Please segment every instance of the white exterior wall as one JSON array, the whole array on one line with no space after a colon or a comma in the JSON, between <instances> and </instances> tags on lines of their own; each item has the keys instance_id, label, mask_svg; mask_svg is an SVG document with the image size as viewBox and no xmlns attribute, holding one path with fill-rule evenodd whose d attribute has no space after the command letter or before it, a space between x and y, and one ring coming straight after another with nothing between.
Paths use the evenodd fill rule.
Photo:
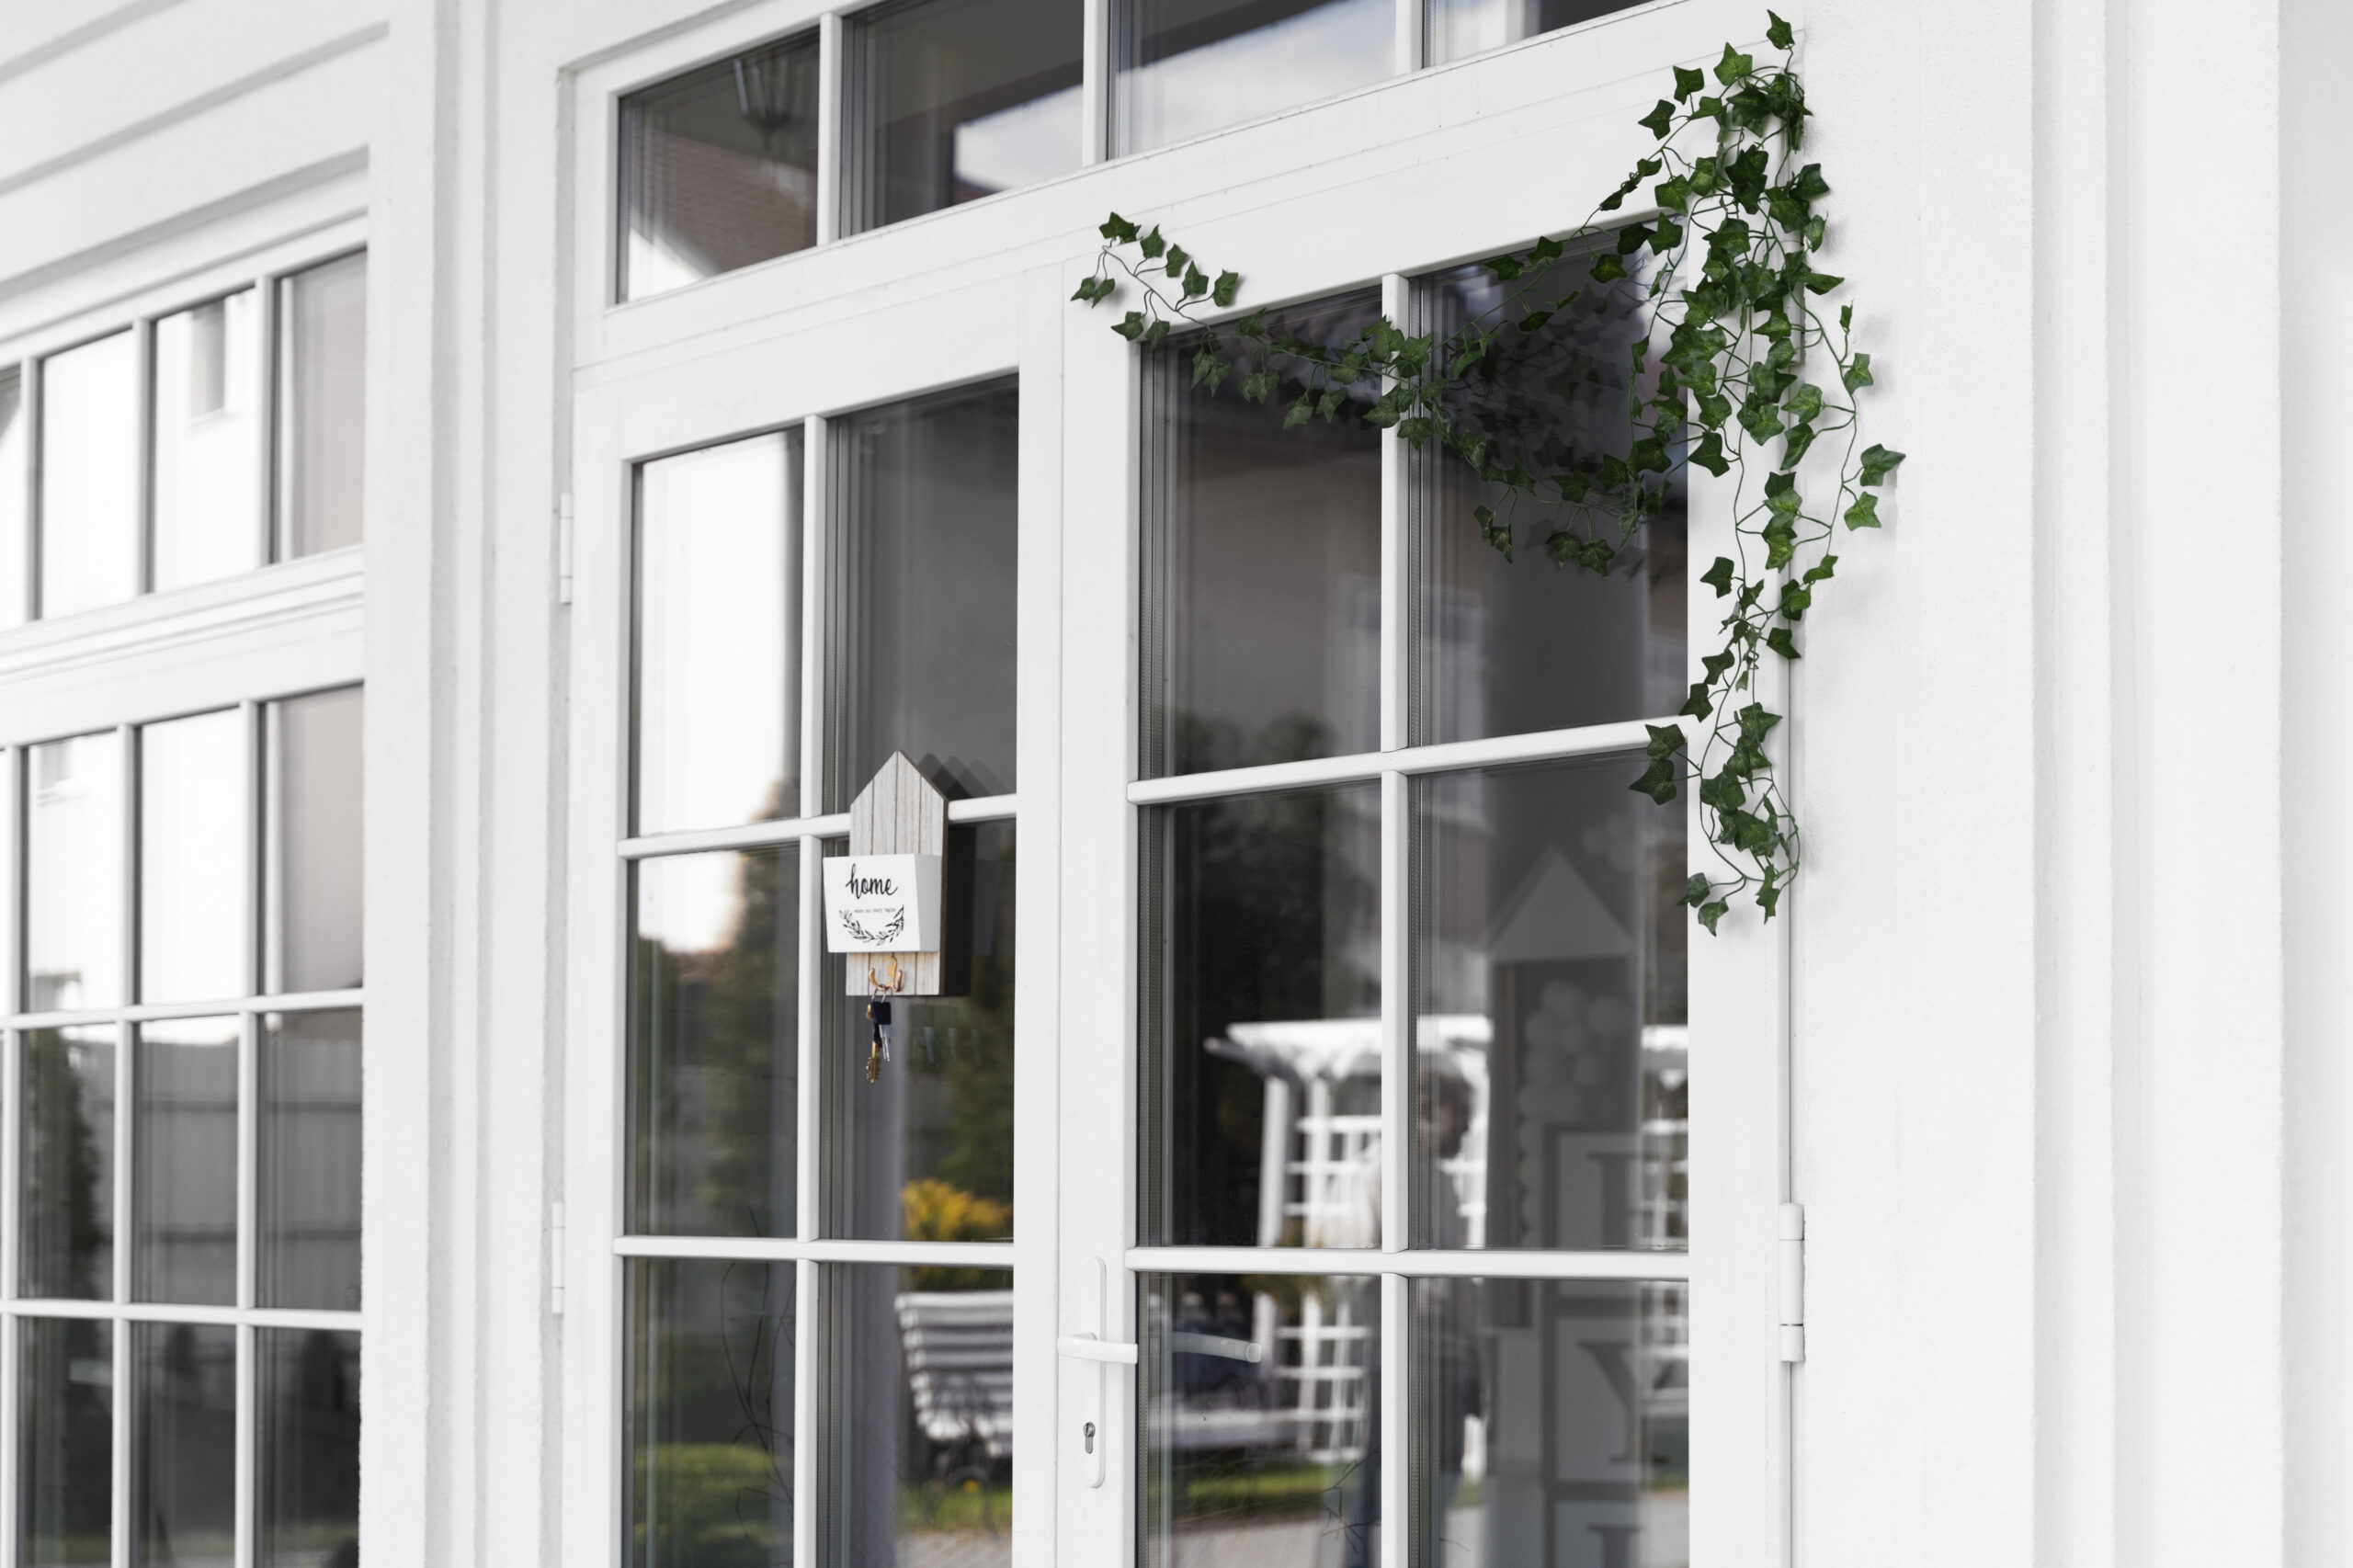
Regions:
<instances>
[{"instance_id":1,"label":"white exterior wall","mask_svg":"<svg viewBox=\"0 0 2353 1568\"><path fill-rule=\"evenodd\" d=\"M1790 923L1794 1191L1809 1210L1809 1359L1796 1376L1795 1557L1808 1568L1908 1563L2131 1565L2353 1562L2353 973L2340 891L2353 876L2343 656L2353 570L2340 348L2353 350L2341 152L2353 114L2331 72L2353 29L2334 0L2220 7L2180 0L2005 0L1968 6L1814 0L1798 20L1841 271L1881 375L1874 433L1910 453L1885 533L1858 541L1810 636L1791 729L1811 864ZM372 258L369 540L363 579L304 567L0 636L0 740L37 739L146 681L226 692L268 662L272 626L340 617L370 690L366 1551L376 1562L555 1562L563 1434L615 1414L562 1409L544 1224L563 1163L566 643L554 594L554 497L567 486L572 169L564 79L612 44L711 14L676 0L494 6L469 0L134 0L112 8L12 1L0 14L0 346L249 247L364 212ZM1125 210L1154 199L1106 176Z\"/></svg>"}]
</instances>

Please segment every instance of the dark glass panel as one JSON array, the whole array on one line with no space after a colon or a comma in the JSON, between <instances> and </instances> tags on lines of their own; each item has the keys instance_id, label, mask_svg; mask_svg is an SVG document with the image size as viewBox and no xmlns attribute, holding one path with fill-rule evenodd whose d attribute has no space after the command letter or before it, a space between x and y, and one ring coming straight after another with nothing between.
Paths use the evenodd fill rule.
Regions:
<instances>
[{"instance_id":1,"label":"dark glass panel","mask_svg":"<svg viewBox=\"0 0 2353 1568\"><path fill-rule=\"evenodd\" d=\"M262 1328L255 1332L257 1468L255 1521L256 1568L357 1568L360 1433L360 1338L355 1332Z\"/></svg>"},{"instance_id":2,"label":"dark glass panel","mask_svg":"<svg viewBox=\"0 0 2353 1568\"><path fill-rule=\"evenodd\" d=\"M1146 1244L1373 1246L1380 1245L1380 788L1368 784L1168 807L1147 819L1145 841L1142 1234Z\"/></svg>"},{"instance_id":3,"label":"dark glass panel","mask_svg":"<svg viewBox=\"0 0 2353 1568\"><path fill-rule=\"evenodd\" d=\"M139 1026L136 1033L132 1287L134 1301L222 1305L236 1305L239 1019L229 1017L153 1022Z\"/></svg>"},{"instance_id":4,"label":"dark glass panel","mask_svg":"<svg viewBox=\"0 0 2353 1568\"><path fill-rule=\"evenodd\" d=\"M1124 47L1115 92L1122 153L1150 150L1381 80L1395 73L1395 13L1387 0L1129 0L1119 8Z\"/></svg>"},{"instance_id":5,"label":"dark glass panel","mask_svg":"<svg viewBox=\"0 0 2353 1568\"><path fill-rule=\"evenodd\" d=\"M1435 65L1631 7L1642 0L1428 0L1427 28L1428 63Z\"/></svg>"},{"instance_id":6,"label":"dark glass panel","mask_svg":"<svg viewBox=\"0 0 2353 1568\"><path fill-rule=\"evenodd\" d=\"M360 543L363 532L366 387L368 257L359 252L295 274L283 282L280 307L279 504L277 523L277 556L283 561Z\"/></svg>"},{"instance_id":7,"label":"dark glass panel","mask_svg":"<svg viewBox=\"0 0 2353 1568\"><path fill-rule=\"evenodd\" d=\"M234 1561L235 1485L236 1329L227 1324L131 1324L131 1562L139 1568L224 1568Z\"/></svg>"},{"instance_id":8,"label":"dark glass panel","mask_svg":"<svg viewBox=\"0 0 2353 1568\"><path fill-rule=\"evenodd\" d=\"M782 1236L795 1233L798 1067L799 850L779 847L646 859L632 868L634 929L629 1062L629 1226L636 1233Z\"/></svg>"},{"instance_id":9,"label":"dark glass panel","mask_svg":"<svg viewBox=\"0 0 2353 1568\"><path fill-rule=\"evenodd\" d=\"M26 1297L111 1300L113 1287L115 1130L117 1029L112 1026L29 1031L23 1037L19 1217L19 1292Z\"/></svg>"},{"instance_id":10,"label":"dark glass panel","mask_svg":"<svg viewBox=\"0 0 2353 1568\"><path fill-rule=\"evenodd\" d=\"M111 1434L114 1413L113 1324L82 1319L19 1318L17 1528L17 1560L25 1568L88 1568L109 1561L112 1496Z\"/></svg>"},{"instance_id":11,"label":"dark glass panel","mask_svg":"<svg viewBox=\"0 0 2353 1568\"><path fill-rule=\"evenodd\" d=\"M1370 1568L1381 1562L1381 1287L1374 1277L1146 1274L1139 1277L1141 1442L1139 1503L1143 1562L1150 1568L1235 1562Z\"/></svg>"},{"instance_id":12,"label":"dark glass panel","mask_svg":"<svg viewBox=\"0 0 2353 1568\"><path fill-rule=\"evenodd\" d=\"M266 704L264 985L272 994L359 987L363 981L363 695L359 687L347 687Z\"/></svg>"},{"instance_id":13,"label":"dark glass panel","mask_svg":"<svg viewBox=\"0 0 2353 1568\"><path fill-rule=\"evenodd\" d=\"M1181 341L1147 359L1142 772L1154 777L1377 749L1380 744L1381 541L1381 432L1359 416L1378 390L1360 382L1329 424L1318 418L1290 430L1267 406L1245 402L1233 377L1218 391L1191 384L1192 346ZM1270 314L1269 330L1321 344L1347 345L1378 315L1378 296L1370 292ZM1278 408L1299 392L1295 362L1279 358Z\"/></svg>"},{"instance_id":14,"label":"dark glass panel","mask_svg":"<svg viewBox=\"0 0 2353 1568\"><path fill-rule=\"evenodd\" d=\"M363 1167L362 1092L364 1071L361 1013L352 1009L265 1016L259 1043L256 1217L257 1301L262 1307L356 1310L361 1305L361 1185Z\"/></svg>"}]
</instances>

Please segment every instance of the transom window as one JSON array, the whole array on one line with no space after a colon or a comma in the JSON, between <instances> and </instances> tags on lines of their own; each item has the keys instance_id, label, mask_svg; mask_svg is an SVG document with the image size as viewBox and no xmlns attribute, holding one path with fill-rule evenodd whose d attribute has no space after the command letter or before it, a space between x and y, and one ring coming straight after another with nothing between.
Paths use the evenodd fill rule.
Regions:
<instances>
[{"instance_id":1,"label":"transom window","mask_svg":"<svg viewBox=\"0 0 2353 1568\"><path fill-rule=\"evenodd\" d=\"M13 1416L0 1430L0 1473L13 1491L14 1562L326 1562L357 1549L359 1388L362 1025L360 691L350 687L17 746L5 755L11 798L7 891L23 921L0 1030L7 1105L0 1279L0 1386L12 1391Z\"/></svg>"},{"instance_id":2,"label":"transom window","mask_svg":"<svg viewBox=\"0 0 2353 1568\"><path fill-rule=\"evenodd\" d=\"M0 630L217 579L359 542L361 526L366 287L365 256L358 252L149 317L19 364L0 364Z\"/></svg>"}]
</instances>

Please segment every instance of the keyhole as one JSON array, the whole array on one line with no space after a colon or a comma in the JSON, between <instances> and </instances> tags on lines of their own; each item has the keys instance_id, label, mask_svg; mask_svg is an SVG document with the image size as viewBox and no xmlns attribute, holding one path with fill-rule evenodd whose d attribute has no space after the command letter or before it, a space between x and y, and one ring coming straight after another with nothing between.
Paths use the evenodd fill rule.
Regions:
<instances>
[{"instance_id":1,"label":"keyhole","mask_svg":"<svg viewBox=\"0 0 2353 1568\"><path fill-rule=\"evenodd\" d=\"M1085 1451L1089 1454L1095 1452L1096 1423L1088 1422L1084 1426Z\"/></svg>"}]
</instances>

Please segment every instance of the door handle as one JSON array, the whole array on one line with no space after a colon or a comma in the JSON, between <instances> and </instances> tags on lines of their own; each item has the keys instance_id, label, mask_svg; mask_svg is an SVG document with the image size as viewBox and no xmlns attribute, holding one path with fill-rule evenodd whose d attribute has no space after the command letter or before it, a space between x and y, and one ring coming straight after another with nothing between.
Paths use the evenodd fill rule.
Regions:
<instances>
[{"instance_id":1,"label":"door handle","mask_svg":"<svg viewBox=\"0 0 2353 1568\"><path fill-rule=\"evenodd\" d=\"M1108 1475L1109 1373L1113 1365L1137 1366L1140 1347L1133 1343L1109 1341L1102 1337L1109 1324L1109 1267L1105 1258L1094 1258L1097 1280L1097 1331L1061 1335L1056 1341L1057 1354L1096 1363L1097 1377L1092 1414L1081 1426L1082 1466L1088 1488L1101 1488Z\"/></svg>"}]
</instances>

